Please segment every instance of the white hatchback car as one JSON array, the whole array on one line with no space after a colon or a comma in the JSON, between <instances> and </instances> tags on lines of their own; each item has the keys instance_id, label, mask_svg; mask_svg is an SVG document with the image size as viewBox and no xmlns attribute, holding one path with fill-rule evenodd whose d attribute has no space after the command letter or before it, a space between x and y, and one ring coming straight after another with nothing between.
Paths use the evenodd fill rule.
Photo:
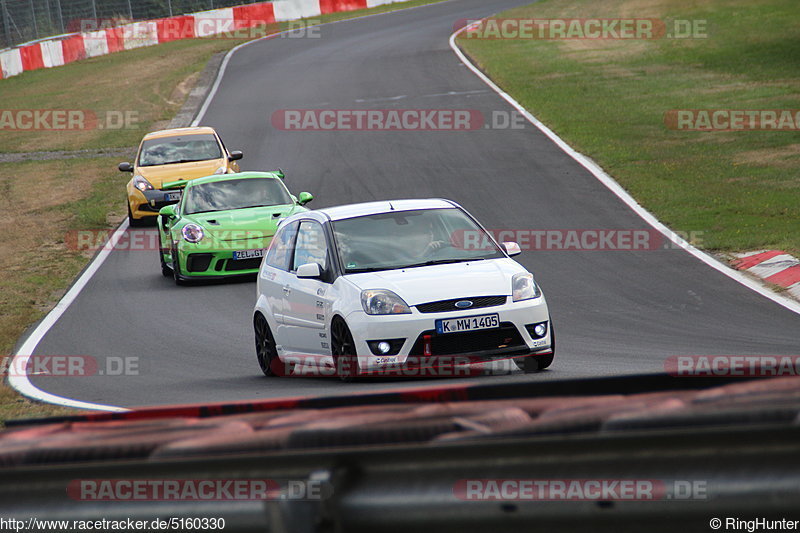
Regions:
<instances>
[{"instance_id":1,"label":"white hatchback car","mask_svg":"<svg viewBox=\"0 0 800 533\"><path fill-rule=\"evenodd\" d=\"M290 374L298 364L347 379L364 374L385 374L408 368L453 368L472 363L512 357L526 373L548 367L554 358L555 340L547 303L532 274L510 257L521 252L517 243L497 243L476 220L455 202L439 199L370 202L305 212L284 219L276 232L259 271L254 321L257 359L266 376Z\"/></svg>"}]
</instances>

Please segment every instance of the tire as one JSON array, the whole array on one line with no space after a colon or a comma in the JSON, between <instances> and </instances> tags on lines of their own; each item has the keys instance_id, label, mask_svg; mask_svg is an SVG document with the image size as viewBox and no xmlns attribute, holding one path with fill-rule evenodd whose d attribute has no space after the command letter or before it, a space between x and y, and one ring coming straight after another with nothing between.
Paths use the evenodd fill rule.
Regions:
<instances>
[{"instance_id":1,"label":"tire","mask_svg":"<svg viewBox=\"0 0 800 533\"><path fill-rule=\"evenodd\" d=\"M518 368L526 374L530 373L534 373L539 370L537 359L536 361L536 356L526 356L522 357L514 358L514 362Z\"/></svg>"},{"instance_id":2,"label":"tire","mask_svg":"<svg viewBox=\"0 0 800 533\"><path fill-rule=\"evenodd\" d=\"M186 280L182 276L180 268L179 259L177 249L173 246L171 251L172 257L172 275L176 285L183 286L188 284Z\"/></svg>"},{"instance_id":3,"label":"tire","mask_svg":"<svg viewBox=\"0 0 800 533\"><path fill-rule=\"evenodd\" d=\"M332 343L331 341L332 354L337 375L342 382L351 382L358 373L357 365L358 365L355 349L355 344L351 332L342 318L337 318L332 321L331 329Z\"/></svg>"},{"instance_id":4,"label":"tire","mask_svg":"<svg viewBox=\"0 0 800 533\"><path fill-rule=\"evenodd\" d=\"M126 197L127 210L128 212L129 225L132 227L142 227L146 225L146 219L137 219L133 217L130 205Z\"/></svg>"},{"instance_id":5,"label":"tire","mask_svg":"<svg viewBox=\"0 0 800 533\"><path fill-rule=\"evenodd\" d=\"M551 338L551 353L544 355L529 356L521 358L515 358L514 361L519 369L526 373L532 373L543 370L549 367L553 362L556 349L556 340L555 331L552 324L552 320L549 318L548 322L549 322Z\"/></svg>"},{"instance_id":6,"label":"tire","mask_svg":"<svg viewBox=\"0 0 800 533\"><path fill-rule=\"evenodd\" d=\"M172 270L168 264L164 260L163 248L163 244L161 240L160 231L159 229L159 247L158 252L161 270L162 276L167 277L172 277Z\"/></svg>"},{"instance_id":7,"label":"tire","mask_svg":"<svg viewBox=\"0 0 800 533\"><path fill-rule=\"evenodd\" d=\"M275 370L277 364L279 364L275 340L265 317L261 314L257 313L254 319L254 324L256 355L260 367L265 376L271 377L275 377L279 375Z\"/></svg>"}]
</instances>

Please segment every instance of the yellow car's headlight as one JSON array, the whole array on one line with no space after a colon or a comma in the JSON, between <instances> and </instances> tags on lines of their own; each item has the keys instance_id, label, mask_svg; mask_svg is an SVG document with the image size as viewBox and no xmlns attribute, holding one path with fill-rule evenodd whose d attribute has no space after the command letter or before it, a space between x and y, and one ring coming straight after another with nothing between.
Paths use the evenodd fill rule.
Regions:
<instances>
[{"instance_id":1,"label":"yellow car's headlight","mask_svg":"<svg viewBox=\"0 0 800 533\"><path fill-rule=\"evenodd\" d=\"M147 190L153 190L154 188L144 177L140 175L133 176L133 184L135 188L143 192Z\"/></svg>"}]
</instances>

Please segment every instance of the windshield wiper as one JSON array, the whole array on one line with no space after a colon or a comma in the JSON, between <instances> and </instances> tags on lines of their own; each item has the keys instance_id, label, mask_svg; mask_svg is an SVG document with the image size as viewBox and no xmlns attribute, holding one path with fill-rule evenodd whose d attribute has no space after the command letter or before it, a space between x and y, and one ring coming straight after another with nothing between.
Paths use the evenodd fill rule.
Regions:
<instances>
[{"instance_id":1,"label":"windshield wiper","mask_svg":"<svg viewBox=\"0 0 800 533\"><path fill-rule=\"evenodd\" d=\"M398 268L410 268L443 264L450 264L455 263L476 261L480 260L484 260L486 258L462 258L456 259L452 258L450 259L446 259L430 260L425 262L407 265Z\"/></svg>"},{"instance_id":2,"label":"windshield wiper","mask_svg":"<svg viewBox=\"0 0 800 533\"><path fill-rule=\"evenodd\" d=\"M164 162L162 163L140 164L140 166L144 167L177 164L191 162L206 161L217 158L204 158L202 159L183 159L175 161Z\"/></svg>"},{"instance_id":3,"label":"windshield wiper","mask_svg":"<svg viewBox=\"0 0 800 533\"><path fill-rule=\"evenodd\" d=\"M348 274L353 273L357 273L372 272L388 270L396 269L401 267L366 267L362 268L346 268L344 272Z\"/></svg>"},{"instance_id":4,"label":"windshield wiper","mask_svg":"<svg viewBox=\"0 0 800 533\"><path fill-rule=\"evenodd\" d=\"M459 259L448 259L430 260L425 262L413 264L393 266L371 267L349 269L345 269L346 273L357 273L368 272L403 269L410 268L434 265L467 262L483 260L487 258L463 258Z\"/></svg>"},{"instance_id":5,"label":"windshield wiper","mask_svg":"<svg viewBox=\"0 0 800 533\"><path fill-rule=\"evenodd\" d=\"M252 205L234 208L233 209L255 208L260 207L272 207L281 204L260 204L256 205Z\"/></svg>"}]
</instances>

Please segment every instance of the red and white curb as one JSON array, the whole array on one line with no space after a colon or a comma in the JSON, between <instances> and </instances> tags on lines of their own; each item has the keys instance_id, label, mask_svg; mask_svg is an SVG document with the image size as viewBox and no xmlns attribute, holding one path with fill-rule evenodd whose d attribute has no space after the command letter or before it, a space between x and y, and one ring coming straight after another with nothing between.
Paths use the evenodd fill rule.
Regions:
<instances>
[{"instance_id":1,"label":"red and white curb","mask_svg":"<svg viewBox=\"0 0 800 533\"><path fill-rule=\"evenodd\" d=\"M204 38L274 23L318 16L333 13L371 8L404 0L276 0L213 10L147 21L140 21L97 31L68 34L22 45L16 48L0 51L0 79L18 75L26 71L55 67L80 60L145 46L150 46L181 39Z\"/></svg>"},{"instance_id":2,"label":"red and white curb","mask_svg":"<svg viewBox=\"0 0 800 533\"><path fill-rule=\"evenodd\" d=\"M800 260L785 252L772 250L734 254L736 258L731 265L738 270L745 271L769 283L785 288L794 297L800 300Z\"/></svg>"}]
</instances>

